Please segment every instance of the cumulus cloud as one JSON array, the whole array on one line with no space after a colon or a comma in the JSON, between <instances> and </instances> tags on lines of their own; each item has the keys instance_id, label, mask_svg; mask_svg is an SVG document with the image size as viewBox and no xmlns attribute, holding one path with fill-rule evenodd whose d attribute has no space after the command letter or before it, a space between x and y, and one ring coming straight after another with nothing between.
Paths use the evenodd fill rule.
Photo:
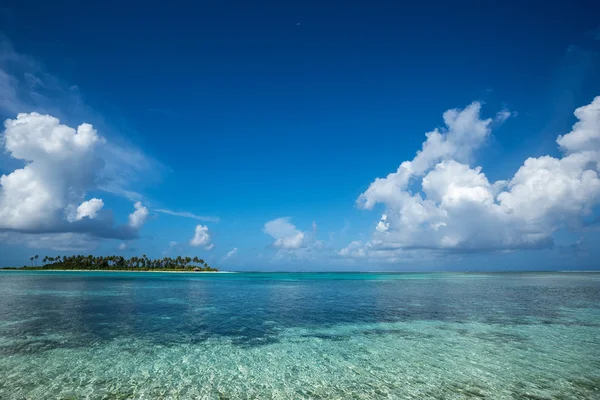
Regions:
<instances>
[{"instance_id":1,"label":"cumulus cloud","mask_svg":"<svg viewBox=\"0 0 600 400\"><path fill-rule=\"evenodd\" d=\"M7 154L16 160L23 162L24 166L0 177L0 230L27 233L75 233L107 238L130 239L137 237L139 229L148 215L148 209L139 203L134 204L136 209L129 219L129 225L115 227L110 213L100 214L105 202L97 198L83 201L87 192L97 189L99 174L106 162L100 157L98 149L107 143L90 124L84 123L75 128L62 124L54 116L31 113L19 113L15 119L7 119L1 142Z\"/></svg>"},{"instance_id":2,"label":"cumulus cloud","mask_svg":"<svg viewBox=\"0 0 600 400\"><path fill-rule=\"evenodd\" d=\"M565 153L570 154L588 151L600 151L600 96L595 98L591 104L579 108L575 110L574 114L578 118L578 122L574 126L569 134L558 136L557 143Z\"/></svg>"},{"instance_id":3,"label":"cumulus cloud","mask_svg":"<svg viewBox=\"0 0 600 400\"><path fill-rule=\"evenodd\" d=\"M141 202L137 201L134 205L135 211L129 215L129 226L135 229L139 229L144 223L149 215L149 211L147 207L143 206Z\"/></svg>"},{"instance_id":4,"label":"cumulus cloud","mask_svg":"<svg viewBox=\"0 0 600 400\"><path fill-rule=\"evenodd\" d=\"M383 214L379 222L376 227L376 230L379 232L384 232L388 230L389 228L389 223L387 219L387 215L385 214Z\"/></svg>"},{"instance_id":5,"label":"cumulus cloud","mask_svg":"<svg viewBox=\"0 0 600 400\"><path fill-rule=\"evenodd\" d=\"M123 250L127 249L127 244L125 243L120 243L118 247L119 250Z\"/></svg>"},{"instance_id":6,"label":"cumulus cloud","mask_svg":"<svg viewBox=\"0 0 600 400\"><path fill-rule=\"evenodd\" d=\"M438 162L445 159L452 159L462 162L468 162L472 157L474 151L480 147L489 136L491 131L492 119L480 119L481 103L474 102L462 110L452 109L445 112L443 117L446 128L437 128L426 134L427 140L423 143L422 148L412 160L402 162L397 171L390 174L385 178L377 178L370 186L367 191L360 196L357 202L360 207L370 209L377 203L389 204L402 202L397 193L403 191L409 185L411 178L422 176ZM498 115L501 120L506 119L503 111Z\"/></svg>"},{"instance_id":7,"label":"cumulus cloud","mask_svg":"<svg viewBox=\"0 0 600 400\"><path fill-rule=\"evenodd\" d=\"M579 108L574 112L578 120L569 133L558 137L557 142L563 154L560 158L548 156L527 159L514 176L506 180L490 182L480 167L472 167L468 164L473 154L491 133L492 119L481 119L479 103L474 103L462 110L451 110L444 113L445 128L426 133L427 139L413 160L402 162L397 171L384 178L377 178L357 200L358 207L370 209L377 204L385 205L385 211L376 227L372 239L365 243L355 241L339 253L344 257L379 257L394 258L411 249L429 249L458 252L474 252L549 247L553 245L553 233L559 229L581 227L582 218L591 214L600 201L600 181L598 177L598 166L600 159L600 97L596 97L591 104ZM501 112L495 121L505 120L507 115Z\"/></svg>"},{"instance_id":8,"label":"cumulus cloud","mask_svg":"<svg viewBox=\"0 0 600 400\"><path fill-rule=\"evenodd\" d=\"M0 166L7 171L15 171L6 184L20 184L17 179L26 179L33 186L23 187L22 191L33 190L35 185L27 179L34 172L41 174L40 168L49 163L43 160L53 160L52 167L63 167L55 173L49 172L53 177L65 173L69 174L68 184L76 183L68 189L74 189L72 197L79 198L83 184L89 189L105 191L124 197L132 201L144 201L138 188L148 182L157 182L167 168L127 141L127 136L123 136L123 127L116 127L107 122L104 117L86 105L77 86L63 81L50 73L34 58L17 52L6 38L0 35L0 114L3 119L7 117L19 121L19 113L30 118L37 112L40 116L65 121L93 121L95 128L85 122L76 128L77 137L73 141L70 134L61 136L73 128L60 124L52 128L48 125L36 135L32 121L22 128L30 130L15 137L19 148L13 155L8 148L0 152ZM47 231L66 230L88 231L90 225L102 225L99 220L103 221L103 236L114 236L116 230L109 229L110 211L101 211L97 217L77 219L77 204L71 202L65 210L65 219L76 224L57 228L56 221L48 221ZM51 197L56 204L52 206L48 200L46 212L53 213L54 208L61 209L61 198ZM133 237L137 235L124 225L118 235ZM75 158L84 159L84 148L90 156L87 163L78 163ZM36 159L20 157L23 150ZM23 165L36 164L36 168L30 167L18 172ZM5 146L6 137L0 137L0 145ZM55 187L60 193L64 188L59 184ZM78 171L73 166L88 167ZM65 163L61 163L60 157L65 157ZM97 134L96 129L102 132L103 136ZM86 143L86 139L92 139L91 143ZM27 208L33 204L23 205ZM89 219L98 220L93 223Z\"/></svg>"},{"instance_id":9,"label":"cumulus cloud","mask_svg":"<svg viewBox=\"0 0 600 400\"><path fill-rule=\"evenodd\" d=\"M6 119L3 140L4 148L13 158L24 161L26 166L0 178L2 189L0 200L0 225L16 228L32 228L44 223L51 224L62 218L69 205L83 198L85 191L93 186L96 169L101 168L101 162L94 154L94 148L103 141L91 125L83 124L76 129L61 124L57 118L36 113L25 114L21 113L14 119Z\"/></svg>"},{"instance_id":10,"label":"cumulus cloud","mask_svg":"<svg viewBox=\"0 0 600 400\"><path fill-rule=\"evenodd\" d=\"M211 243L211 236L207 228L209 227L198 224L195 228L195 232L193 237L190 241L190 246L197 247L204 246L205 250L211 250L215 246Z\"/></svg>"},{"instance_id":11,"label":"cumulus cloud","mask_svg":"<svg viewBox=\"0 0 600 400\"><path fill-rule=\"evenodd\" d=\"M333 250L327 247L325 242L317 239L317 232L318 228L315 221L312 222L310 231L301 231L291 222L289 217L282 217L270 221L265 224L263 231L274 239L272 246L277 250L273 257L272 261L289 263L300 262L322 262L326 259L329 260L333 254Z\"/></svg>"},{"instance_id":12,"label":"cumulus cloud","mask_svg":"<svg viewBox=\"0 0 600 400\"><path fill-rule=\"evenodd\" d=\"M288 249L296 249L302 247L306 244L306 234L297 229L295 225L291 223L289 217L281 217L283 218L278 218L265 223L264 228L264 232L273 237L276 241L272 244L275 248Z\"/></svg>"},{"instance_id":13,"label":"cumulus cloud","mask_svg":"<svg viewBox=\"0 0 600 400\"><path fill-rule=\"evenodd\" d=\"M76 219L79 220L85 217L87 217L91 219L95 218L97 214L104 205L103 201L101 199L93 198L91 200L85 201L78 206L77 210Z\"/></svg>"}]
</instances>

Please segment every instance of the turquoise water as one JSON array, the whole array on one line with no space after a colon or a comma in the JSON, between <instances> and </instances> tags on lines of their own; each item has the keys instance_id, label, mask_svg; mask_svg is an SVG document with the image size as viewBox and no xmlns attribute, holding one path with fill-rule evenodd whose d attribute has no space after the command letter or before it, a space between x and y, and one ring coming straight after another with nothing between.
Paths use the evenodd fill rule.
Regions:
<instances>
[{"instance_id":1,"label":"turquoise water","mask_svg":"<svg viewBox=\"0 0 600 400\"><path fill-rule=\"evenodd\" d=\"M180 274L87 272L0 272L0 399L432 399L600 399L600 274L583 273L481 274L277 274Z\"/></svg>"}]
</instances>

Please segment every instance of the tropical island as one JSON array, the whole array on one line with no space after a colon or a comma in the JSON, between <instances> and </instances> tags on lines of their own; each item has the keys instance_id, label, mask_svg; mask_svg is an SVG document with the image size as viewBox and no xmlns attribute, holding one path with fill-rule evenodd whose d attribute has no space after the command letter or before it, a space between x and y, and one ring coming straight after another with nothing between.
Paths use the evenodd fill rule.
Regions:
<instances>
[{"instance_id":1,"label":"tropical island","mask_svg":"<svg viewBox=\"0 0 600 400\"><path fill-rule=\"evenodd\" d=\"M99 270L122 271L171 271L204 272L218 272L217 268L210 267L205 261L196 257L183 257L179 256L176 258L165 257L160 259L150 259L145 254L140 257L135 257L127 258L120 256L106 256L80 255L51 257L45 256L42 260L42 264L38 266L39 255L30 257L30 265L21 267L8 267L3 269L36 270Z\"/></svg>"}]
</instances>

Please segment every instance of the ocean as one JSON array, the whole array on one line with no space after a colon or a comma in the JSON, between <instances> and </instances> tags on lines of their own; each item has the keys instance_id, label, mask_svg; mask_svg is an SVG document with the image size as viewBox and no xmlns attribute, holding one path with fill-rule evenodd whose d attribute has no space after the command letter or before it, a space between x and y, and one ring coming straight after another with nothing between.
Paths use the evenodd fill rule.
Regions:
<instances>
[{"instance_id":1,"label":"ocean","mask_svg":"<svg viewBox=\"0 0 600 400\"><path fill-rule=\"evenodd\" d=\"M600 274L592 273L237 273L231 274L2 271L0 275L0 399L600 399Z\"/></svg>"}]
</instances>

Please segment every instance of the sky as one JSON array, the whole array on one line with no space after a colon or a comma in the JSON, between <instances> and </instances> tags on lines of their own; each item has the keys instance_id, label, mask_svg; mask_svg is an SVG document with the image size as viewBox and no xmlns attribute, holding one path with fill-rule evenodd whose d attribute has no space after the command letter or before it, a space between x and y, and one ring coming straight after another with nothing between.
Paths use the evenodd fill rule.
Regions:
<instances>
[{"instance_id":1,"label":"sky","mask_svg":"<svg viewBox=\"0 0 600 400\"><path fill-rule=\"evenodd\" d=\"M7 1L0 8L0 266L26 265L30 256L83 254L161 257L196 256L223 270L272 270L287 271L591 270L600 269L600 77L600 6L594 1L515 2L474 5L470 2L407 4L400 2L158 2L86 4L68 1L57 3Z\"/></svg>"}]
</instances>

